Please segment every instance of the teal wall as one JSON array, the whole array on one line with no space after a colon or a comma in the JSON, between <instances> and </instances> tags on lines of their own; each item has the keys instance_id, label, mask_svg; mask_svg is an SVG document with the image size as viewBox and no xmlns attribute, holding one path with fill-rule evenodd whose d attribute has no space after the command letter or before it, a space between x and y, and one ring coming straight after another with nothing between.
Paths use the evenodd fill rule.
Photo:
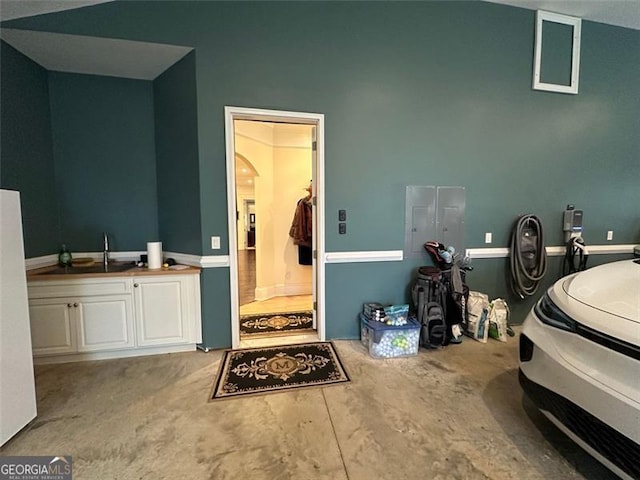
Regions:
<instances>
[{"instance_id":1,"label":"teal wall","mask_svg":"<svg viewBox=\"0 0 640 480\"><path fill-rule=\"evenodd\" d=\"M533 213L542 218L549 246L562 243L561 215L569 202L585 210L585 239L588 244L605 244L606 230L615 230L615 244L640 243L640 190L637 186L640 120L640 31L583 21L579 96L531 90L535 11L482 2L112 2L61 13L7 22L6 26L190 46L195 49L201 247L203 254L228 253L223 106L227 105L325 113L325 159L326 251L399 250L403 248L405 186L410 185L453 185L466 187L466 247L484 247L484 232L493 232L493 247L506 247L512 222L522 213ZM355 316L363 301L403 298L407 280L421 261L364 265L327 265L327 334L332 338L358 336ZM220 312L206 316L208 338L222 339L229 335L226 269L206 273L203 282L203 311ZM471 288L484 290L492 297L509 295L502 260L478 261L469 279ZM336 210L348 211L348 235L337 234ZM209 249L209 236L221 235L223 248L215 253Z\"/></svg>"},{"instance_id":2,"label":"teal wall","mask_svg":"<svg viewBox=\"0 0 640 480\"><path fill-rule=\"evenodd\" d=\"M197 133L197 105L195 75L195 54L192 52L153 81L158 202L159 237L162 241L164 250L183 253L201 254L200 230L199 163Z\"/></svg>"},{"instance_id":3,"label":"teal wall","mask_svg":"<svg viewBox=\"0 0 640 480\"><path fill-rule=\"evenodd\" d=\"M51 139L51 126L47 77L47 71L5 43L0 41L0 144L0 188L20 191L26 257L33 257L53 253L57 247L59 231Z\"/></svg>"},{"instance_id":4,"label":"teal wall","mask_svg":"<svg viewBox=\"0 0 640 480\"><path fill-rule=\"evenodd\" d=\"M402 262L382 262L380 263L331 264L326 266L326 296L328 300L325 304L325 315L327 319L327 337L332 338L358 338L360 334L358 316L362 308L362 303L377 302L388 304L401 304L409 301L409 288L413 275L412 269ZM335 299L342 299L337 303Z\"/></svg>"},{"instance_id":5,"label":"teal wall","mask_svg":"<svg viewBox=\"0 0 640 480\"><path fill-rule=\"evenodd\" d=\"M541 82L567 86L571 85L572 62L573 40L573 26L546 21L543 22L542 45L540 65L540 80Z\"/></svg>"},{"instance_id":6,"label":"teal wall","mask_svg":"<svg viewBox=\"0 0 640 480\"><path fill-rule=\"evenodd\" d=\"M201 301L203 332L203 344L208 347L213 348L225 348L231 346L231 324L230 319L231 311L229 299L230 298L229 281L229 268L206 268L201 271Z\"/></svg>"},{"instance_id":7,"label":"teal wall","mask_svg":"<svg viewBox=\"0 0 640 480\"><path fill-rule=\"evenodd\" d=\"M60 241L73 251L102 251L102 232L109 232L110 248L117 251L146 250L146 242L159 240L158 230L154 124L153 90L151 82L109 77L50 72L49 77L54 157L61 229Z\"/></svg>"}]
</instances>

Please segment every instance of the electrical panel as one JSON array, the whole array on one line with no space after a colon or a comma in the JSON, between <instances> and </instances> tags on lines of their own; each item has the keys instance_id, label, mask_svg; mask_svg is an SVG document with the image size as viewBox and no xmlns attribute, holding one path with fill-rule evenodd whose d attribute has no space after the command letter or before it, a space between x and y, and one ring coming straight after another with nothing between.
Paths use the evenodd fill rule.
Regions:
<instances>
[{"instance_id":1,"label":"electrical panel","mask_svg":"<svg viewBox=\"0 0 640 480\"><path fill-rule=\"evenodd\" d=\"M406 192L405 215L405 241L404 258L418 258L424 255L423 243L431 239L435 231L436 219L436 186L406 186Z\"/></svg>"},{"instance_id":2,"label":"electrical panel","mask_svg":"<svg viewBox=\"0 0 640 480\"><path fill-rule=\"evenodd\" d=\"M447 246L452 245L459 251L464 251L465 187L438 186L406 186L405 218L405 243L404 258L421 258L425 256L424 243L428 241L437 241Z\"/></svg>"}]
</instances>

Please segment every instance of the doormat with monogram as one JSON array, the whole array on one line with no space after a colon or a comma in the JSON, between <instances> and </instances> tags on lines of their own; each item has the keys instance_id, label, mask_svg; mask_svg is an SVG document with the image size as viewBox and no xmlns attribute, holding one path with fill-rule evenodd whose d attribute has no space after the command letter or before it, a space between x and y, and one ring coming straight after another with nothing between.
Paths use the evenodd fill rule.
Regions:
<instances>
[{"instance_id":1,"label":"doormat with monogram","mask_svg":"<svg viewBox=\"0 0 640 480\"><path fill-rule=\"evenodd\" d=\"M243 336L248 335L282 333L288 333L293 331L310 330L313 328L313 311L302 311L300 312L274 313L251 315L245 315L240 317L240 331Z\"/></svg>"},{"instance_id":2,"label":"doormat with monogram","mask_svg":"<svg viewBox=\"0 0 640 480\"><path fill-rule=\"evenodd\" d=\"M225 351L213 389L212 400L236 397L249 394L261 394L314 386L325 386L351 381L344 368L332 343L328 342L315 342L304 344Z\"/></svg>"}]
</instances>

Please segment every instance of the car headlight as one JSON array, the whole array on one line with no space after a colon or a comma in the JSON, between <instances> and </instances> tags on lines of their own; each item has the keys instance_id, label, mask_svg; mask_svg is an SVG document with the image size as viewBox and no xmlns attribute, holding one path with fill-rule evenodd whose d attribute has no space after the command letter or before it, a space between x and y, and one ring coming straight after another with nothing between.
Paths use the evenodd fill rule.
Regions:
<instances>
[{"instance_id":1,"label":"car headlight","mask_svg":"<svg viewBox=\"0 0 640 480\"><path fill-rule=\"evenodd\" d=\"M547 291L534 307L534 311L537 317L545 324L571 332L576 332L576 321L564 313L551 299L549 295L549 291Z\"/></svg>"}]
</instances>

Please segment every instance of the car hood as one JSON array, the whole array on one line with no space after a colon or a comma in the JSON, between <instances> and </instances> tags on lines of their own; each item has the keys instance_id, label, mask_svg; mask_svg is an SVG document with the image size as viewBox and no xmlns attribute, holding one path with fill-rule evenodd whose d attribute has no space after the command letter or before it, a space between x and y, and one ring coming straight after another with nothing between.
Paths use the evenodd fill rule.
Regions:
<instances>
[{"instance_id":1,"label":"car hood","mask_svg":"<svg viewBox=\"0 0 640 480\"><path fill-rule=\"evenodd\" d=\"M640 265L631 260L600 265L576 274L564 282L563 288L567 295L579 302L594 308L629 320L640 324Z\"/></svg>"}]
</instances>

